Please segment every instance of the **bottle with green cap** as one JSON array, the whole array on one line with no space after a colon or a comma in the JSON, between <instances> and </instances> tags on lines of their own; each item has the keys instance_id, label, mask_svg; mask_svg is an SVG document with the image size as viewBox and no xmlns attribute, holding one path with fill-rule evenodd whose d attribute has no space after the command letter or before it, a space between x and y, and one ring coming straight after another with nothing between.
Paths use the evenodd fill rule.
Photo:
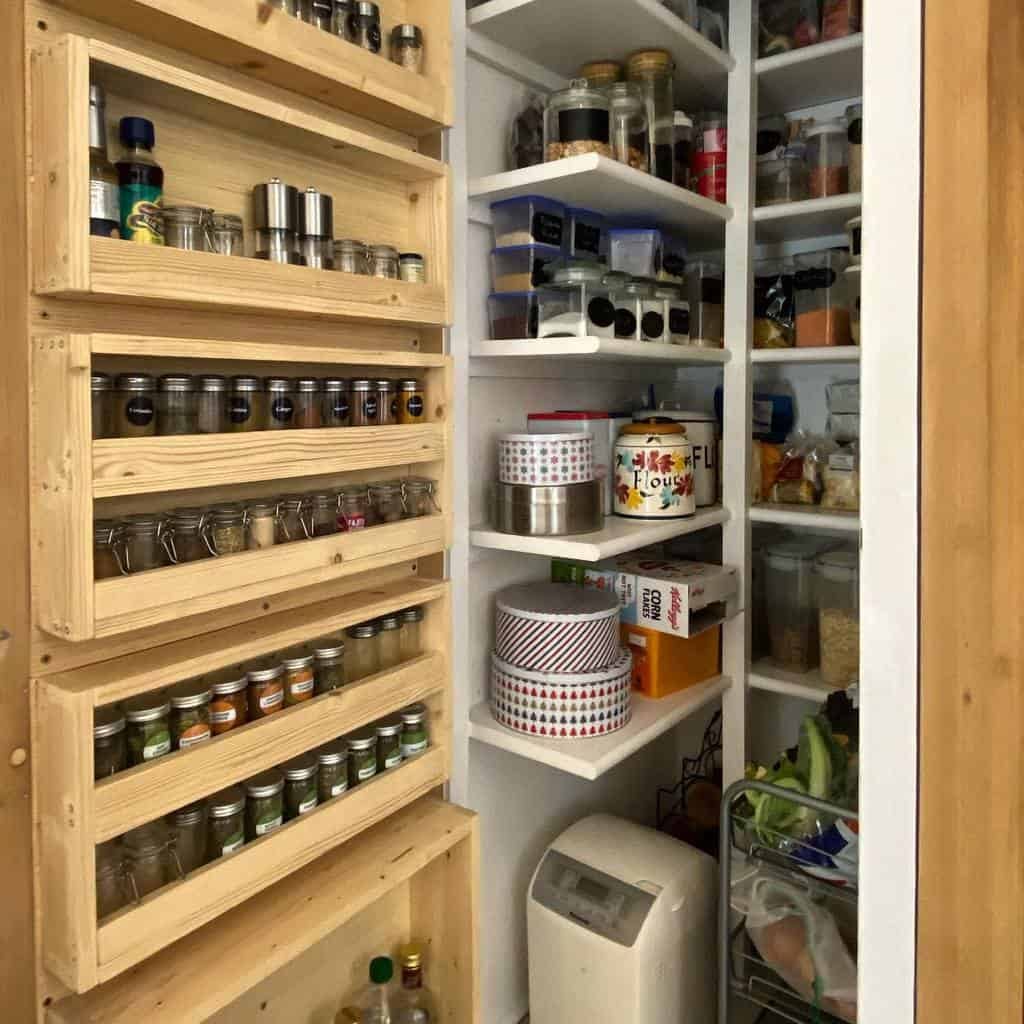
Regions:
<instances>
[{"instance_id":1,"label":"bottle with green cap","mask_svg":"<svg viewBox=\"0 0 1024 1024\"><path fill-rule=\"evenodd\" d=\"M361 1024L392 1024L391 1005L391 984L394 973L393 963L390 957L383 956L373 958L370 963L369 972L370 983L366 992L362 1008Z\"/></svg>"}]
</instances>

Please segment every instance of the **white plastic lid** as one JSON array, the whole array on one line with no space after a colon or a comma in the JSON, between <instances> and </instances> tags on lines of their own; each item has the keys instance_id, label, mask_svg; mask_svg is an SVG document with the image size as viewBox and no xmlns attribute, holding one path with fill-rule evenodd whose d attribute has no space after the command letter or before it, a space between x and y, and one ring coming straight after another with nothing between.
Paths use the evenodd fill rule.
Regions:
<instances>
[{"instance_id":1,"label":"white plastic lid","mask_svg":"<svg viewBox=\"0 0 1024 1024\"><path fill-rule=\"evenodd\" d=\"M693 127L693 120L684 112L677 109L674 113L673 122L674 126L679 127Z\"/></svg>"},{"instance_id":2,"label":"white plastic lid","mask_svg":"<svg viewBox=\"0 0 1024 1024\"><path fill-rule=\"evenodd\" d=\"M815 560L815 571L823 578L832 582L847 583L857 580L859 572L859 557L857 552L839 549L822 554Z\"/></svg>"},{"instance_id":3,"label":"white plastic lid","mask_svg":"<svg viewBox=\"0 0 1024 1024\"><path fill-rule=\"evenodd\" d=\"M616 594L566 583L531 583L512 586L500 592L497 597L497 607L505 613L533 619L557 618L562 621L580 621L618 615L620 604Z\"/></svg>"},{"instance_id":4,"label":"white plastic lid","mask_svg":"<svg viewBox=\"0 0 1024 1024\"><path fill-rule=\"evenodd\" d=\"M821 122L807 129L805 137L809 138L828 133L839 133L845 136L847 133L847 127L844 121L836 119Z\"/></svg>"}]
</instances>

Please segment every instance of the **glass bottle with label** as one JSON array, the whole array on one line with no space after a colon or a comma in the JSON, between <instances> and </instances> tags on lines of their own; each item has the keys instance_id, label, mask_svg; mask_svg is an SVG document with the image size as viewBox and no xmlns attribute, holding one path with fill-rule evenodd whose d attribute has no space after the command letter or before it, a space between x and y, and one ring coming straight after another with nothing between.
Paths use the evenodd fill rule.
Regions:
<instances>
[{"instance_id":1,"label":"glass bottle with label","mask_svg":"<svg viewBox=\"0 0 1024 1024\"><path fill-rule=\"evenodd\" d=\"M246 799L246 840L253 840L273 831L282 825L284 818L283 792L285 784L284 776L279 769L273 768L254 776L245 783Z\"/></svg>"},{"instance_id":2,"label":"glass bottle with label","mask_svg":"<svg viewBox=\"0 0 1024 1024\"><path fill-rule=\"evenodd\" d=\"M285 706L292 706L310 700L314 694L314 656L301 651L297 651L283 658L282 664L284 669Z\"/></svg>"},{"instance_id":3,"label":"glass bottle with label","mask_svg":"<svg viewBox=\"0 0 1024 1024\"><path fill-rule=\"evenodd\" d=\"M401 739L402 755L404 759L417 756L429 748L429 736L427 724L427 710L424 704L414 704L404 709L400 714L403 724Z\"/></svg>"},{"instance_id":4,"label":"glass bottle with label","mask_svg":"<svg viewBox=\"0 0 1024 1024\"><path fill-rule=\"evenodd\" d=\"M318 803L318 762L314 753L302 754L281 766L285 781L284 794L284 804L285 820L290 821L315 809Z\"/></svg>"},{"instance_id":5,"label":"glass bottle with label","mask_svg":"<svg viewBox=\"0 0 1024 1024\"><path fill-rule=\"evenodd\" d=\"M171 738L169 722L170 703L164 695L159 693L143 694L125 701L122 706L125 715L129 766L135 766L165 755L171 752Z\"/></svg>"},{"instance_id":6,"label":"glass bottle with label","mask_svg":"<svg viewBox=\"0 0 1024 1024\"><path fill-rule=\"evenodd\" d=\"M348 772L349 790L376 776L377 771L377 736L373 728L359 733L351 735L346 740L348 747Z\"/></svg>"},{"instance_id":7,"label":"glass bottle with label","mask_svg":"<svg viewBox=\"0 0 1024 1024\"><path fill-rule=\"evenodd\" d=\"M211 682L210 724L213 735L220 735L246 723L248 719L248 678L244 673L240 675L231 672L227 677Z\"/></svg>"},{"instance_id":8,"label":"glass bottle with label","mask_svg":"<svg viewBox=\"0 0 1024 1024\"><path fill-rule=\"evenodd\" d=\"M368 379L352 379L349 383L349 394L351 425L355 427L376 425L378 416L378 400L374 382Z\"/></svg>"},{"instance_id":9,"label":"glass bottle with label","mask_svg":"<svg viewBox=\"0 0 1024 1024\"><path fill-rule=\"evenodd\" d=\"M312 526L311 533L313 537L329 536L338 532L338 499L336 494L324 492L311 495L308 501L309 505L309 520Z\"/></svg>"},{"instance_id":10,"label":"glass bottle with label","mask_svg":"<svg viewBox=\"0 0 1024 1024\"><path fill-rule=\"evenodd\" d=\"M126 723L124 714L116 704L105 707L97 708L94 714L94 779L106 778L123 770L127 767Z\"/></svg>"},{"instance_id":11,"label":"glass bottle with label","mask_svg":"<svg viewBox=\"0 0 1024 1024\"><path fill-rule=\"evenodd\" d=\"M437 1024L440 1020L437 1010L437 1001L432 992L424 985L423 968L423 949L418 943L408 943L400 949L400 959L402 970L401 986L396 994L392 1011L392 1024Z\"/></svg>"},{"instance_id":12,"label":"glass bottle with label","mask_svg":"<svg viewBox=\"0 0 1024 1024\"><path fill-rule=\"evenodd\" d=\"M348 383L345 379L329 377L323 380L321 421L323 427L345 427L349 425L350 419L350 408L348 392Z\"/></svg>"},{"instance_id":13,"label":"glass bottle with label","mask_svg":"<svg viewBox=\"0 0 1024 1024\"><path fill-rule=\"evenodd\" d=\"M116 165L119 178L121 236L128 240L146 244L165 245L165 232L162 206L163 202L164 173L151 154L155 144L155 130L152 122L142 117L123 117L120 122L120 138L126 153Z\"/></svg>"},{"instance_id":14,"label":"glass bottle with label","mask_svg":"<svg viewBox=\"0 0 1024 1024\"><path fill-rule=\"evenodd\" d=\"M203 680L193 680L177 685L169 694L171 706L170 723L172 743L175 750L186 750L211 738L210 710L211 690Z\"/></svg>"},{"instance_id":15,"label":"glass bottle with label","mask_svg":"<svg viewBox=\"0 0 1024 1024\"><path fill-rule=\"evenodd\" d=\"M291 428L294 424L295 403L294 396L294 381L288 378L278 377L268 377L265 381L265 386L267 405L267 414L264 424L264 429L273 430Z\"/></svg>"},{"instance_id":16,"label":"glass bottle with label","mask_svg":"<svg viewBox=\"0 0 1024 1024\"><path fill-rule=\"evenodd\" d=\"M401 719L392 719L377 724L375 728L377 739L377 769L378 773L388 770L401 764L401 741L402 723Z\"/></svg>"},{"instance_id":17,"label":"glass bottle with label","mask_svg":"<svg viewBox=\"0 0 1024 1024\"><path fill-rule=\"evenodd\" d=\"M148 436L154 436L156 431L155 379L149 374L129 374L120 374L115 380L115 418L116 436L120 438Z\"/></svg>"},{"instance_id":18,"label":"glass bottle with label","mask_svg":"<svg viewBox=\"0 0 1024 1024\"><path fill-rule=\"evenodd\" d=\"M89 175L90 197L90 235L102 237L119 238L121 221L119 183L118 172L108 158L105 101L105 92L99 84L91 83L89 94Z\"/></svg>"},{"instance_id":19,"label":"glass bottle with label","mask_svg":"<svg viewBox=\"0 0 1024 1024\"><path fill-rule=\"evenodd\" d=\"M342 740L337 740L320 748L317 755L319 769L318 780L318 802L322 804L344 793L348 787L347 763L348 751L346 743Z\"/></svg>"},{"instance_id":20,"label":"glass bottle with label","mask_svg":"<svg viewBox=\"0 0 1024 1024\"><path fill-rule=\"evenodd\" d=\"M252 669L247 672L248 686L248 716L250 721L267 717L281 710L284 705L284 667L280 664L273 664Z\"/></svg>"},{"instance_id":21,"label":"glass bottle with label","mask_svg":"<svg viewBox=\"0 0 1024 1024\"><path fill-rule=\"evenodd\" d=\"M246 801L245 791L240 786L232 786L210 797L207 803L206 862L224 857L241 849L245 841L244 813Z\"/></svg>"}]
</instances>

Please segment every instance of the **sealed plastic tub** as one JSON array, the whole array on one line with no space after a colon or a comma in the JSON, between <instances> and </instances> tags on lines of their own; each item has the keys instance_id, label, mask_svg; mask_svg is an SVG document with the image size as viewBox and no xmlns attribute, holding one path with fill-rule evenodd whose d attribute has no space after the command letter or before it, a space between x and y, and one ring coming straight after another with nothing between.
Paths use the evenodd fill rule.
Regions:
<instances>
[{"instance_id":1,"label":"sealed plastic tub","mask_svg":"<svg viewBox=\"0 0 1024 1024\"><path fill-rule=\"evenodd\" d=\"M532 244L495 248L491 255L492 285L494 293L523 292L533 290L549 281L555 264L561 257L561 250L552 246Z\"/></svg>"},{"instance_id":2,"label":"sealed plastic tub","mask_svg":"<svg viewBox=\"0 0 1024 1024\"><path fill-rule=\"evenodd\" d=\"M609 234L610 266L612 271L625 273L633 277L644 278L656 278L661 269L663 252L663 242L662 233L656 229L623 228L611 230Z\"/></svg>"},{"instance_id":3,"label":"sealed plastic tub","mask_svg":"<svg viewBox=\"0 0 1024 1024\"><path fill-rule=\"evenodd\" d=\"M562 247L563 235L565 219L565 208L561 203L538 196L524 196L492 203L491 208L495 248L535 243Z\"/></svg>"},{"instance_id":4,"label":"sealed plastic tub","mask_svg":"<svg viewBox=\"0 0 1024 1024\"><path fill-rule=\"evenodd\" d=\"M505 293L491 293L488 301L492 340L511 340L536 337L538 325L538 294L535 290Z\"/></svg>"}]
</instances>

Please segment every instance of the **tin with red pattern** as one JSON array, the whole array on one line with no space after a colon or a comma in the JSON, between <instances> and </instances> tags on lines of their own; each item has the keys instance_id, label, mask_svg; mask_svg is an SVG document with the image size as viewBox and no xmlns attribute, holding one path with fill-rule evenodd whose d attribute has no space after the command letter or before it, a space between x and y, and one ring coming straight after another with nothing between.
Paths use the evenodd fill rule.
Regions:
<instances>
[{"instance_id":1,"label":"tin with red pattern","mask_svg":"<svg viewBox=\"0 0 1024 1024\"><path fill-rule=\"evenodd\" d=\"M574 433L553 434L506 434L498 438L499 481L508 484L524 484L536 486L554 486L589 482L595 478L593 450L593 439L590 434Z\"/></svg>"}]
</instances>

